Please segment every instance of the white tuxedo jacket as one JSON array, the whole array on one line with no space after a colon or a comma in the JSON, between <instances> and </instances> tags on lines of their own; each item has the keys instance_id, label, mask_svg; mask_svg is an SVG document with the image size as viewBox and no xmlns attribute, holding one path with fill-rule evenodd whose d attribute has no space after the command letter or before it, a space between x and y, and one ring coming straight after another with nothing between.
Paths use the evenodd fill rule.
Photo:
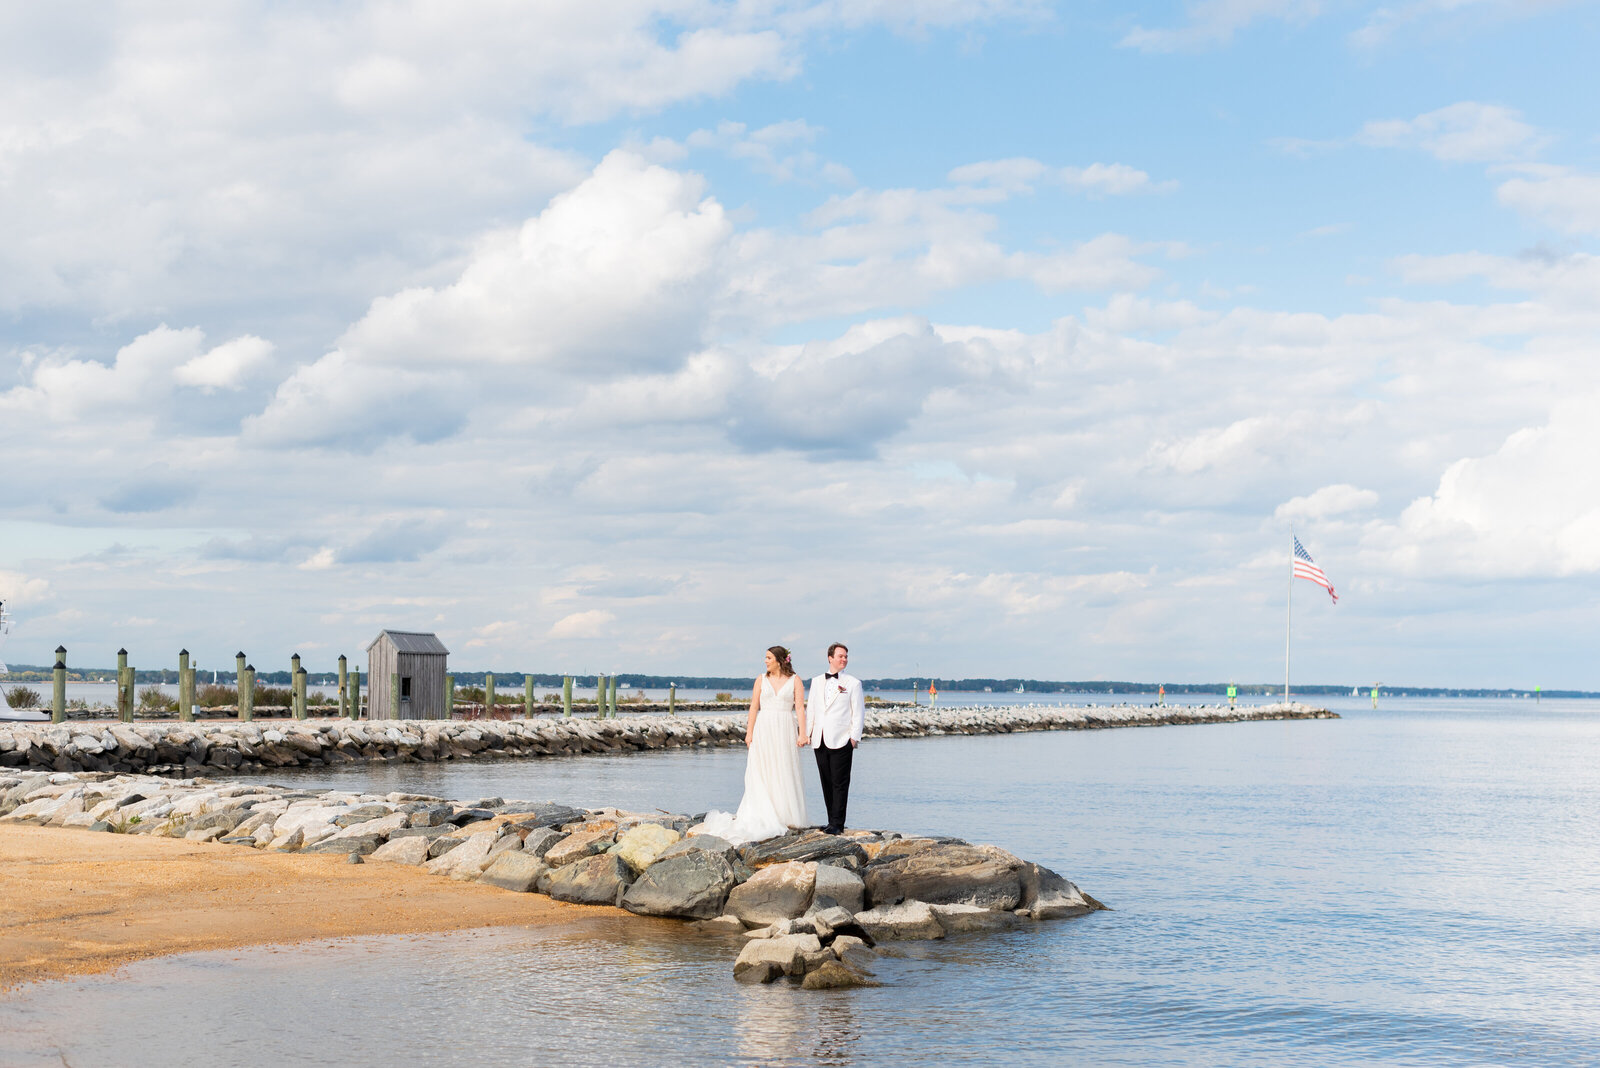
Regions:
<instances>
[{"instance_id":1,"label":"white tuxedo jacket","mask_svg":"<svg viewBox=\"0 0 1600 1068\"><path fill-rule=\"evenodd\" d=\"M814 677L808 690L806 711L810 739L813 749L823 746L836 749L861 740L864 728L864 692L860 680L846 673L841 673L838 679L827 679L825 674Z\"/></svg>"}]
</instances>

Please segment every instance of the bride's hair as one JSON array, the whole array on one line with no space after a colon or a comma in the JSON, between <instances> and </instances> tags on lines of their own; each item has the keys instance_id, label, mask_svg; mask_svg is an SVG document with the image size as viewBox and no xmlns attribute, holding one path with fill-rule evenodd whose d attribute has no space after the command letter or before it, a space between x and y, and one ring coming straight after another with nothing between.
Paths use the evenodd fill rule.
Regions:
<instances>
[{"instance_id":1,"label":"bride's hair","mask_svg":"<svg viewBox=\"0 0 1600 1068\"><path fill-rule=\"evenodd\" d=\"M767 650L777 661L781 676L786 677L794 674L790 653L787 649L781 646L772 646Z\"/></svg>"}]
</instances>

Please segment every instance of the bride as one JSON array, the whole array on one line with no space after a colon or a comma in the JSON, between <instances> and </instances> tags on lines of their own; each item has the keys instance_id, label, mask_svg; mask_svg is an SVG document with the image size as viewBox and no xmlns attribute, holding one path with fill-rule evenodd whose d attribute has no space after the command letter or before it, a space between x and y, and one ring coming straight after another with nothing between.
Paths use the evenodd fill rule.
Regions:
<instances>
[{"instance_id":1,"label":"bride","mask_svg":"<svg viewBox=\"0 0 1600 1068\"><path fill-rule=\"evenodd\" d=\"M736 815L712 810L696 831L711 834L737 844L773 837L807 824L800 766L799 747L810 744L806 728L804 689L792 667L789 651L779 645L768 649L765 658L766 670L753 686L745 736L748 753L744 793Z\"/></svg>"}]
</instances>

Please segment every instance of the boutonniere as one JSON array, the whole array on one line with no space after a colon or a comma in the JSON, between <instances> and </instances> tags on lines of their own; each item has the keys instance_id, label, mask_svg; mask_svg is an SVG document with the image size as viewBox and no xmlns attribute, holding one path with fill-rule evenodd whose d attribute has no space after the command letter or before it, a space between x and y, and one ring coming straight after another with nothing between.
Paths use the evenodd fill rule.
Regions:
<instances>
[{"instance_id":1,"label":"boutonniere","mask_svg":"<svg viewBox=\"0 0 1600 1068\"><path fill-rule=\"evenodd\" d=\"M841 683L836 683L836 694L844 694L846 691L846 687Z\"/></svg>"}]
</instances>

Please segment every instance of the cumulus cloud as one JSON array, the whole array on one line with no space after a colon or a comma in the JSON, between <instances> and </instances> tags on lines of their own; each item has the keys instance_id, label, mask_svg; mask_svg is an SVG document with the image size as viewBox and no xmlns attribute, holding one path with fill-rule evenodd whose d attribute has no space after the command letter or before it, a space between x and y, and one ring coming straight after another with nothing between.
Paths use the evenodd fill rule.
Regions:
<instances>
[{"instance_id":1,"label":"cumulus cloud","mask_svg":"<svg viewBox=\"0 0 1600 1068\"><path fill-rule=\"evenodd\" d=\"M1600 175L1557 166L1523 166L1519 175L1504 182L1497 189L1497 199L1502 203L1571 234L1600 234Z\"/></svg>"},{"instance_id":2,"label":"cumulus cloud","mask_svg":"<svg viewBox=\"0 0 1600 1068\"><path fill-rule=\"evenodd\" d=\"M1317 519L1370 509L1378 503L1379 497L1375 492L1346 484L1335 484L1320 488L1311 494L1293 498L1278 506L1273 513L1278 520Z\"/></svg>"},{"instance_id":3,"label":"cumulus cloud","mask_svg":"<svg viewBox=\"0 0 1600 1068\"><path fill-rule=\"evenodd\" d=\"M1152 29L1139 26L1129 31L1120 42L1123 46L1154 53L1196 51L1229 43L1237 33L1258 20L1269 19L1305 21L1319 14L1321 4L1315 0L1190 0L1186 5L1188 21L1182 26Z\"/></svg>"},{"instance_id":4,"label":"cumulus cloud","mask_svg":"<svg viewBox=\"0 0 1600 1068\"><path fill-rule=\"evenodd\" d=\"M551 639L595 639L605 637L616 618L613 613L598 609L592 609L569 614L556 621L547 632L547 637Z\"/></svg>"},{"instance_id":5,"label":"cumulus cloud","mask_svg":"<svg viewBox=\"0 0 1600 1068\"><path fill-rule=\"evenodd\" d=\"M1355 137L1355 143L1375 147L1418 148L1445 162L1495 162L1525 158L1544 144L1547 139L1537 129L1522 120L1520 112L1507 107L1470 101L1462 101L1406 120L1396 119L1368 122Z\"/></svg>"},{"instance_id":6,"label":"cumulus cloud","mask_svg":"<svg viewBox=\"0 0 1600 1068\"><path fill-rule=\"evenodd\" d=\"M219 389L238 390L266 365L274 347L263 339L244 335L207 350L204 332L197 328L174 329L163 324L121 347L110 364L56 353L30 363L26 370L27 383L0 394L0 410L67 421L110 409L120 409L133 418L147 417L152 408L163 408L180 386L193 386L208 394Z\"/></svg>"},{"instance_id":7,"label":"cumulus cloud","mask_svg":"<svg viewBox=\"0 0 1600 1068\"><path fill-rule=\"evenodd\" d=\"M1030 193L1037 185L1050 184L1095 195L1123 195L1135 193L1169 192L1177 188L1176 180L1153 181L1147 172L1121 163L1093 163L1086 166L1050 167L1034 159L1023 157L977 162L956 167L948 173L949 180L957 185L990 187L1007 193Z\"/></svg>"},{"instance_id":8,"label":"cumulus cloud","mask_svg":"<svg viewBox=\"0 0 1600 1068\"><path fill-rule=\"evenodd\" d=\"M1587 395L1558 403L1544 424L1515 431L1494 453L1457 460L1446 469L1433 494L1409 504L1396 522L1369 536L1368 546L1379 559L1409 573L1440 571L1483 578L1574 575L1600 573L1600 469L1574 458L1593 456L1600 447L1600 424L1592 416L1600 395Z\"/></svg>"}]
</instances>

